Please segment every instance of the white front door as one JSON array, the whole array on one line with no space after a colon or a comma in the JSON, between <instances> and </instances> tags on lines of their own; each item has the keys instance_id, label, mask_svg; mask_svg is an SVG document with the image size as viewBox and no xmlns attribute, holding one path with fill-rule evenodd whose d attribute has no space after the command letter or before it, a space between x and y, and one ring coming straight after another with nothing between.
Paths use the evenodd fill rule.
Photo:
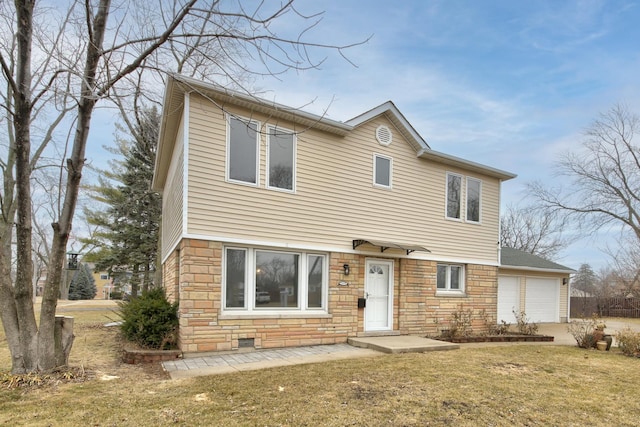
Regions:
<instances>
[{"instance_id":1,"label":"white front door","mask_svg":"<svg viewBox=\"0 0 640 427\"><path fill-rule=\"evenodd\" d=\"M365 331L381 331L392 330L393 322L393 262L380 260L366 260L365 292L366 304L364 312L364 327Z\"/></svg>"}]
</instances>

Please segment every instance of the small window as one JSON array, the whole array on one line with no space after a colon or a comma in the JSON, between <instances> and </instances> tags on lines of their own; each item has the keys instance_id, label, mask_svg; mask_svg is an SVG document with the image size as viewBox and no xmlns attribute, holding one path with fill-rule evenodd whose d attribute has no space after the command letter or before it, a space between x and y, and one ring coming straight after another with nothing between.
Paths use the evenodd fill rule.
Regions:
<instances>
[{"instance_id":1,"label":"small window","mask_svg":"<svg viewBox=\"0 0 640 427\"><path fill-rule=\"evenodd\" d=\"M467 177L466 206L466 220L470 222L480 222L481 198L481 181L477 179L473 178Z\"/></svg>"},{"instance_id":2,"label":"small window","mask_svg":"<svg viewBox=\"0 0 640 427\"><path fill-rule=\"evenodd\" d=\"M228 122L227 163L227 179L230 181L240 182L254 185L258 185L258 161L259 157L258 132L258 123L251 121L246 121L229 115Z\"/></svg>"},{"instance_id":3,"label":"small window","mask_svg":"<svg viewBox=\"0 0 640 427\"><path fill-rule=\"evenodd\" d=\"M461 219L461 199L462 181L462 177L459 175L447 173L447 182L446 195L447 199L446 212L446 217L452 219Z\"/></svg>"},{"instance_id":4,"label":"small window","mask_svg":"<svg viewBox=\"0 0 640 427\"><path fill-rule=\"evenodd\" d=\"M295 136L293 133L284 131L275 127L270 127L268 131L268 169L267 184L268 188L294 191L295 187L295 158L296 154L295 143Z\"/></svg>"},{"instance_id":5,"label":"small window","mask_svg":"<svg viewBox=\"0 0 640 427\"><path fill-rule=\"evenodd\" d=\"M388 157L381 156L376 154L374 157L374 185L377 186L387 188L391 188L392 180L392 159Z\"/></svg>"},{"instance_id":6,"label":"small window","mask_svg":"<svg viewBox=\"0 0 640 427\"><path fill-rule=\"evenodd\" d=\"M100 274L100 280L108 280L108 274Z\"/></svg>"},{"instance_id":7,"label":"small window","mask_svg":"<svg viewBox=\"0 0 640 427\"><path fill-rule=\"evenodd\" d=\"M462 293L464 290L464 269L462 265L438 264L437 267L437 291L449 291Z\"/></svg>"}]
</instances>

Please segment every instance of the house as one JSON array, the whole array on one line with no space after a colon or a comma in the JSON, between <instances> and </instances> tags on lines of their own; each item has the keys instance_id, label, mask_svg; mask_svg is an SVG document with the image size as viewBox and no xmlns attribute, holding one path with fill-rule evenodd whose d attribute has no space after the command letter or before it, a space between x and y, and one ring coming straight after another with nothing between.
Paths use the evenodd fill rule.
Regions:
<instances>
[{"instance_id":1,"label":"house","mask_svg":"<svg viewBox=\"0 0 640 427\"><path fill-rule=\"evenodd\" d=\"M498 278L497 311L498 321L505 321L509 323L516 323L515 313L524 311L528 319L534 322L568 322L570 310L570 275L577 272L572 269L545 259L535 255L511 248L503 247L501 251L501 265Z\"/></svg>"},{"instance_id":2,"label":"house","mask_svg":"<svg viewBox=\"0 0 640 427\"><path fill-rule=\"evenodd\" d=\"M474 317L473 330L480 330L497 321L498 277L500 273L499 214L501 182L514 178L514 174L433 150L391 101L387 102L344 123L177 75L172 75L167 82L153 185L163 195L162 244L163 282L169 298L179 302L179 344L184 353L235 350L243 347L266 348L346 342L348 337L372 335L415 334L436 334L439 325L462 307L484 315Z\"/></svg>"}]
</instances>

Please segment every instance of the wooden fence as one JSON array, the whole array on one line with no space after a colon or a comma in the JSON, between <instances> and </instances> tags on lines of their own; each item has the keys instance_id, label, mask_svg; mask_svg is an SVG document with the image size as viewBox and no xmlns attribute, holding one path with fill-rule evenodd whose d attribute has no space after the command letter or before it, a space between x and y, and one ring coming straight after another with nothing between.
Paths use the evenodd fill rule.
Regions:
<instances>
[{"instance_id":1,"label":"wooden fence","mask_svg":"<svg viewBox=\"0 0 640 427\"><path fill-rule=\"evenodd\" d=\"M587 297L571 297L570 308L570 314L571 318L589 317L594 314L598 314L602 317L615 317L640 318L640 298L633 298L615 297L609 298Z\"/></svg>"}]
</instances>

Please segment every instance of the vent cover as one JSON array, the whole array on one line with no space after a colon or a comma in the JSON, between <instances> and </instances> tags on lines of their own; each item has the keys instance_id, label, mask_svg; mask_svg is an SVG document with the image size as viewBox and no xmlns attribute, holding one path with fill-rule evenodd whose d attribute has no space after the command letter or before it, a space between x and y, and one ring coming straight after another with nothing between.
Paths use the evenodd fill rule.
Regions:
<instances>
[{"instance_id":1,"label":"vent cover","mask_svg":"<svg viewBox=\"0 0 640 427\"><path fill-rule=\"evenodd\" d=\"M251 348L255 347L254 342L254 338L247 338L241 339L243 338L239 339L238 340L238 348Z\"/></svg>"},{"instance_id":2,"label":"vent cover","mask_svg":"<svg viewBox=\"0 0 640 427\"><path fill-rule=\"evenodd\" d=\"M386 126L385 125L381 125L377 127L376 132L376 138L379 143L386 146L390 145L392 141L392 133L390 129Z\"/></svg>"}]
</instances>

